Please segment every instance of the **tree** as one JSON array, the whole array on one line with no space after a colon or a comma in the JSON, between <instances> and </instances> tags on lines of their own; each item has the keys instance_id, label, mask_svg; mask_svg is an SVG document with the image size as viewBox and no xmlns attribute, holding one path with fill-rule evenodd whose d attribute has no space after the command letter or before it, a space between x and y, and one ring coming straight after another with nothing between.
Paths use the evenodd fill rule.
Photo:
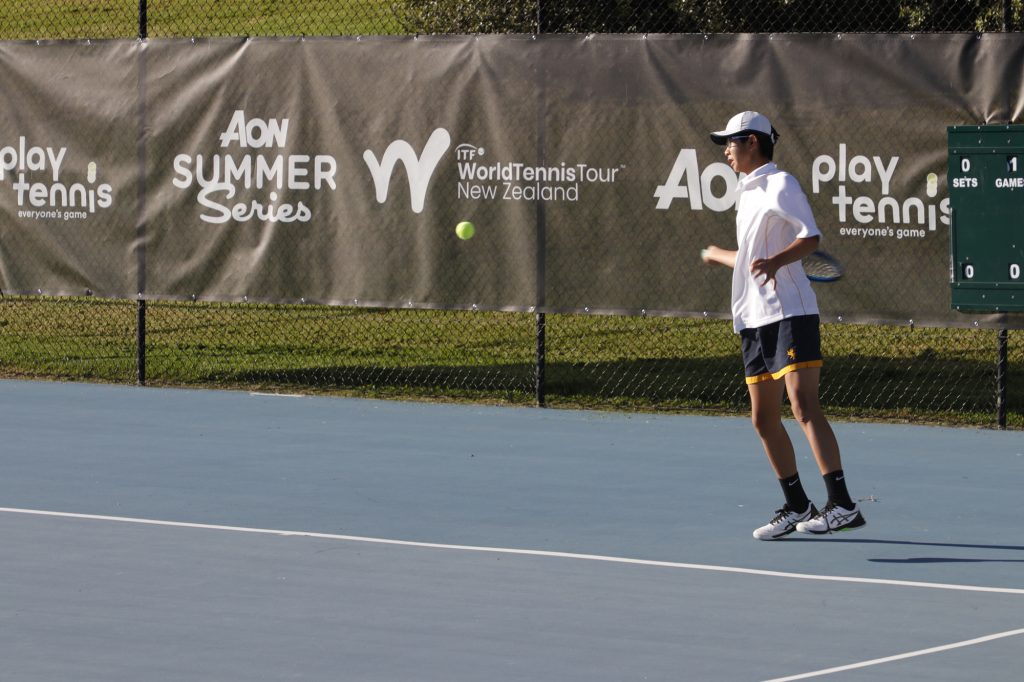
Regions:
<instances>
[{"instance_id":1,"label":"tree","mask_svg":"<svg viewBox=\"0 0 1024 682\"><path fill-rule=\"evenodd\" d=\"M395 9L407 31L426 34L469 33L722 33L966 31L1001 31L1005 8L1011 9L1010 27L1020 25L1022 0L761 0L757 4L745 0L537 0L393 0Z\"/></svg>"},{"instance_id":2,"label":"tree","mask_svg":"<svg viewBox=\"0 0 1024 682\"><path fill-rule=\"evenodd\" d=\"M395 10L406 29L413 33L435 34L456 33L609 33L696 32L698 27L682 23L676 0L599 0L588 2L581 0L514 0L510 2L497 0L397 0Z\"/></svg>"}]
</instances>

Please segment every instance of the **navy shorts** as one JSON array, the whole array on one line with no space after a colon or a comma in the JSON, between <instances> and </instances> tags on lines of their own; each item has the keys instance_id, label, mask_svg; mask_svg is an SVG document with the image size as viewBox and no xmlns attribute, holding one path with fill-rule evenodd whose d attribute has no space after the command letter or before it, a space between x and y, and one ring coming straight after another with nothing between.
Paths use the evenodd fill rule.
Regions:
<instances>
[{"instance_id":1,"label":"navy shorts","mask_svg":"<svg viewBox=\"0 0 1024 682\"><path fill-rule=\"evenodd\" d=\"M819 315L806 315L789 318L757 328L748 328L740 332L747 384L779 379L790 372L807 367L821 367L823 363L820 346Z\"/></svg>"}]
</instances>

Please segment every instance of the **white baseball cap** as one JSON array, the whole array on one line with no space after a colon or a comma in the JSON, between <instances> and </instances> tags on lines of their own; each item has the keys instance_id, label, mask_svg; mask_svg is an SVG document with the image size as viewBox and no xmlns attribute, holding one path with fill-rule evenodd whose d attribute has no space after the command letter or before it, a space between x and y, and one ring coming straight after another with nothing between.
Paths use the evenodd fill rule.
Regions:
<instances>
[{"instance_id":1,"label":"white baseball cap","mask_svg":"<svg viewBox=\"0 0 1024 682\"><path fill-rule=\"evenodd\" d=\"M722 145L726 144L728 138L746 133L762 133L770 136L773 143L777 140L779 136L766 116L754 111L744 111L732 117L724 130L710 133L710 137L715 144Z\"/></svg>"}]
</instances>

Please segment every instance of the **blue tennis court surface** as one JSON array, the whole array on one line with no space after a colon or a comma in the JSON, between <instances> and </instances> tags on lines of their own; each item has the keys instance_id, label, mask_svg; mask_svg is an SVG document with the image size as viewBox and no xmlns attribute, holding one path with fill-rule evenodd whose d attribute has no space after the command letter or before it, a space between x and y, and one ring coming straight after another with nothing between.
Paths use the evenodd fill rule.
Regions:
<instances>
[{"instance_id":1,"label":"blue tennis court surface","mask_svg":"<svg viewBox=\"0 0 1024 682\"><path fill-rule=\"evenodd\" d=\"M966 680L1018 680L1024 653L1024 545L1018 532L1024 441L1019 433L895 425L835 423L853 495L862 501L868 526L854 534L759 543L749 535L780 504L778 487L747 419L600 413L8 381L0 383L0 539L0 657L4 680ZM807 492L820 503L825 493L803 439L794 433Z\"/></svg>"}]
</instances>

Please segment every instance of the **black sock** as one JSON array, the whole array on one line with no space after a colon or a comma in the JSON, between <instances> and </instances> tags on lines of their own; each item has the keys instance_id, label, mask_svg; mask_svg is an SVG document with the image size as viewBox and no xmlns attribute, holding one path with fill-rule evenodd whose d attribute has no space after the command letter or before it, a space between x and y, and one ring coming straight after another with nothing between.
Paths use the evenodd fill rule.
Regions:
<instances>
[{"instance_id":1,"label":"black sock","mask_svg":"<svg viewBox=\"0 0 1024 682\"><path fill-rule=\"evenodd\" d=\"M842 469L828 473L823 476L829 500L847 509L851 509L855 506L848 492L843 471Z\"/></svg>"},{"instance_id":2,"label":"black sock","mask_svg":"<svg viewBox=\"0 0 1024 682\"><path fill-rule=\"evenodd\" d=\"M793 476L783 479L778 479L783 490L787 504L791 510L798 512L806 511L810 501L805 492L800 481L799 474L794 474Z\"/></svg>"}]
</instances>

